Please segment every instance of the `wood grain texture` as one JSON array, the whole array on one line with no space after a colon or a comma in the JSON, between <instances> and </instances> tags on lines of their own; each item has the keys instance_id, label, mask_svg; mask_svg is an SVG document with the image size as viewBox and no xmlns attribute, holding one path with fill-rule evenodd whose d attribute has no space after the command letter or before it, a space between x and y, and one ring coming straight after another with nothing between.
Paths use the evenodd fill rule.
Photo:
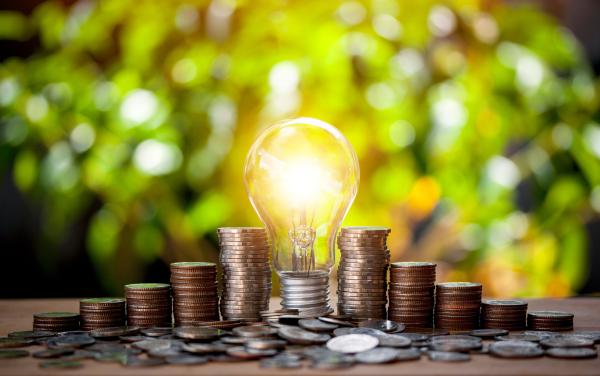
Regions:
<instances>
[{"instance_id":1,"label":"wood grain texture","mask_svg":"<svg viewBox=\"0 0 600 376\"><path fill-rule=\"evenodd\" d=\"M473 355L471 362L457 364L432 362L423 356L420 361L402 362L387 365L367 366L358 366L348 369L333 371L316 371L306 367L296 370L281 370L261 369L256 362L230 363L212 363L196 366L163 366L152 368L128 368L115 364L98 363L92 360L85 360L83 368L71 370L45 370L38 367L39 360L33 358L9 359L0 359L0 375L117 375L259 375L263 376L280 374L293 375L314 375L318 374L341 375L482 375L490 376L497 375L600 375L600 358L585 360L563 360L544 357L539 359L525 360L512 360L498 359L483 355ZM9 332L19 330L30 330L32 325L32 315L37 312L52 311L78 311L78 299L40 299L38 300L0 300L0 335L5 335ZM539 299L529 300L529 310L563 310L575 313L575 328L600 330L600 299L588 298L572 298L568 299ZM279 299L273 297L271 304L273 310L279 306ZM29 347L29 351L36 351L42 347Z\"/></svg>"}]
</instances>

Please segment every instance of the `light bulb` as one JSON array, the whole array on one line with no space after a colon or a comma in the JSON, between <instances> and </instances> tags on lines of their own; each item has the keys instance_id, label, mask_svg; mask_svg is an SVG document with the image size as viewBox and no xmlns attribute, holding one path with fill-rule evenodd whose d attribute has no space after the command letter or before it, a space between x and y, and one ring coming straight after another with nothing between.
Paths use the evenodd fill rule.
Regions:
<instances>
[{"instance_id":1,"label":"light bulb","mask_svg":"<svg viewBox=\"0 0 600 376\"><path fill-rule=\"evenodd\" d=\"M330 272L335 260L335 240L336 234L357 193L360 173L357 156L350 144L340 131L328 123L313 118L299 118L271 126L261 133L252 146L248 154L245 166L244 181L251 203L267 229L273 249L273 265L281 280L282 305L286 308L292 308L313 313L330 313L328 284Z\"/></svg>"}]
</instances>

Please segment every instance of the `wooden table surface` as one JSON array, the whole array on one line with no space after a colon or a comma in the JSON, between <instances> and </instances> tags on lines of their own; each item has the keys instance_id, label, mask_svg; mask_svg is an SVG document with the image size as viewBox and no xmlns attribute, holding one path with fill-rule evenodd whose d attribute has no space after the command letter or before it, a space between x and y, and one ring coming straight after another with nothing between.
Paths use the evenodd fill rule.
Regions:
<instances>
[{"instance_id":1,"label":"wooden table surface","mask_svg":"<svg viewBox=\"0 0 600 376\"><path fill-rule=\"evenodd\" d=\"M394 364L369 366L361 365L347 369L331 371L315 370L306 367L294 370L261 369L256 361L239 363L212 363L194 366L162 366L151 368L127 368L117 364L96 362L92 360L85 360L83 368L68 370L63 369L47 370L38 368L39 360L32 358L0 359L0 375L34 375L43 374L66 375L248 375L272 375L284 373L288 375L342 374L349 375L464 375L600 375L600 358L584 360L564 360L545 357L536 359L520 360L499 359L484 355L472 355L472 361L461 363L449 363L431 362L424 356L418 361L399 362ZM52 311L78 311L78 299L40 299L38 300L0 300L0 335L5 335L9 332L19 330L30 330L32 325L32 314L37 312ZM575 329L587 329L600 330L600 298L571 298L569 299L539 299L529 300L529 310L561 310L575 313ZM271 302L272 308L277 308L279 300L274 297ZM27 348L31 351L41 350L41 346Z\"/></svg>"}]
</instances>

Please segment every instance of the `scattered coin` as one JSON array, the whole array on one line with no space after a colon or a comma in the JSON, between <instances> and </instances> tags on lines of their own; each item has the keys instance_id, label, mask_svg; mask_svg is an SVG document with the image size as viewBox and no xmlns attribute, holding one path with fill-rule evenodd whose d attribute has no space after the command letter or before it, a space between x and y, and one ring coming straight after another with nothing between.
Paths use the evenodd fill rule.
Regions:
<instances>
[{"instance_id":1,"label":"scattered coin","mask_svg":"<svg viewBox=\"0 0 600 376\"><path fill-rule=\"evenodd\" d=\"M444 352L466 352L480 349L482 346L481 341L478 341L466 339L451 339L443 341L440 340L431 342L430 347L432 350Z\"/></svg>"},{"instance_id":2,"label":"scattered coin","mask_svg":"<svg viewBox=\"0 0 600 376\"><path fill-rule=\"evenodd\" d=\"M60 336L53 338L47 342L47 345L53 347L65 347L76 348L90 345L96 342L94 338L86 334L84 335L70 335Z\"/></svg>"},{"instance_id":3,"label":"scattered coin","mask_svg":"<svg viewBox=\"0 0 600 376\"><path fill-rule=\"evenodd\" d=\"M145 358L137 356L126 356L123 361L122 365L129 367L150 367L162 365L166 363L164 359L160 358Z\"/></svg>"},{"instance_id":4,"label":"scattered coin","mask_svg":"<svg viewBox=\"0 0 600 376\"><path fill-rule=\"evenodd\" d=\"M594 340L587 338L580 337L570 335L572 336L558 336L546 339L541 340L541 345L545 347L570 348L594 347Z\"/></svg>"},{"instance_id":5,"label":"scattered coin","mask_svg":"<svg viewBox=\"0 0 600 376\"><path fill-rule=\"evenodd\" d=\"M249 341L245 344L246 348L251 349L261 350L274 349L284 349L287 343L287 342L283 340L271 339L257 339Z\"/></svg>"},{"instance_id":6,"label":"scattered coin","mask_svg":"<svg viewBox=\"0 0 600 376\"><path fill-rule=\"evenodd\" d=\"M0 348L15 348L27 346L33 344L33 340L24 338L12 337L0 337Z\"/></svg>"},{"instance_id":7,"label":"scattered coin","mask_svg":"<svg viewBox=\"0 0 600 376\"><path fill-rule=\"evenodd\" d=\"M496 340L503 341L523 341L536 342L540 342L540 338L538 336L529 334L510 334L508 335L503 335L495 337Z\"/></svg>"},{"instance_id":8,"label":"scattered coin","mask_svg":"<svg viewBox=\"0 0 600 376\"><path fill-rule=\"evenodd\" d=\"M298 327L289 326L285 326L278 329L278 335L291 343L296 344L308 345L315 344L321 344L327 342L331 337L327 334L316 333L308 331Z\"/></svg>"},{"instance_id":9,"label":"scattered coin","mask_svg":"<svg viewBox=\"0 0 600 376\"><path fill-rule=\"evenodd\" d=\"M272 327L255 325L250 325L248 326L240 326L233 328L232 333L238 336L243 337L250 337L254 338L259 337L264 337L271 336L277 334L277 329Z\"/></svg>"},{"instance_id":10,"label":"scattered coin","mask_svg":"<svg viewBox=\"0 0 600 376\"><path fill-rule=\"evenodd\" d=\"M396 349L385 347L377 347L367 351L361 352L355 355L355 359L360 363L375 364L389 363L394 361L398 359L398 350Z\"/></svg>"},{"instance_id":11,"label":"scattered coin","mask_svg":"<svg viewBox=\"0 0 600 376\"><path fill-rule=\"evenodd\" d=\"M55 332L47 331L19 331L15 332L8 333L8 337L12 337L28 339L35 339L51 337L55 336L56 334Z\"/></svg>"},{"instance_id":12,"label":"scattered coin","mask_svg":"<svg viewBox=\"0 0 600 376\"><path fill-rule=\"evenodd\" d=\"M205 341L214 340L225 334L225 332L219 329L210 328L206 327L178 327L173 330L173 334L178 337L187 339L196 340L201 340Z\"/></svg>"},{"instance_id":13,"label":"scattered coin","mask_svg":"<svg viewBox=\"0 0 600 376\"><path fill-rule=\"evenodd\" d=\"M575 331L577 332L572 332L571 335L586 338L593 340L596 344L600 343L600 331Z\"/></svg>"},{"instance_id":14,"label":"scattered coin","mask_svg":"<svg viewBox=\"0 0 600 376\"><path fill-rule=\"evenodd\" d=\"M420 359L421 355L421 351L418 350L414 348L411 348L407 349L397 349L397 360L404 361L415 360Z\"/></svg>"},{"instance_id":15,"label":"scattered coin","mask_svg":"<svg viewBox=\"0 0 600 376\"><path fill-rule=\"evenodd\" d=\"M182 365L195 365L204 364L208 362L209 358L201 356L185 355L178 355L174 356L165 357L165 361L169 364Z\"/></svg>"},{"instance_id":16,"label":"scattered coin","mask_svg":"<svg viewBox=\"0 0 600 376\"><path fill-rule=\"evenodd\" d=\"M375 329L388 333L395 332L399 332L403 331L406 327L402 324L393 321L387 320L380 320L372 319L368 320L359 322L358 326L363 327Z\"/></svg>"},{"instance_id":17,"label":"scattered coin","mask_svg":"<svg viewBox=\"0 0 600 376\"><path fill-rule=\"evenodd\" d=\"M432 361L449 362L461 362L470 360L470 355L467 353L456 352L438 351L428 351L427 354L428 358Z\"/></svg>"},{"instance_id":18,"label":"scattered coin","mask_svg":"<svg viewBox=\"0 0 600 376\"><path fill-rule=\"evenodd\" d=\"M564 348L557 347L546 350L546 355L557 358L572 359L579 359L594 358L598 356L596 350L592 348Z\"/></svg>"},{"instance_id":19,"label":"scattered coin","mask_svg":"<svg viewBox=\"0 0 600 376\"><path fill-rule=\"evenodd\" d=\"M286 355L282 354L271 358L267 358L261 359L260 363L260 367L264 368L287 369L300 368L302 365L299 360L300 359L292 358Z\"/></svg>"},{"instance_id":20,"label":"scattered coin","mask_svg":"<svg viewBox=\"0 0 600 376\"><path fill-rule=\"evenodd\" d=\"M25 357L29 356L29 352L25 350L20 350L4 349L0 349L0 359L4 359L15 358Z\"/></svg>"},{"instance_id":21,"label":"scattered coin","mask_svg":"<svg viewBox=\"0 0 600 376\"><path fill-rule=\"evenodd\" d=\"M165 335L171 334L172 332L172 328L170 327L154 327L150 328L145 328L140 330L140 333L146 336L153 337L159 337Z\"/></svg>"},{"instance_id":22,"label":"scattered coin","mask_svg":"<svg viewBox=\"0 0 600 376\"><path fill-rule=\"evenodd\" d=\"M502 329L476 329L469 332L469 335L484 338L492 338L500 336L504 336L508 334L508 330Z\"/></svg>"},{"instance_id":23,"label":"scattered coin","mask_svg":"<svg viewBox=\"0 0 600 376\"><path fill-rule=\"evenodd\" d=\"M52 361L46 361L42 362L39 364L40 368L57 368L66 369L79 368L83 367L83 363L76 361L50 360Z\"/></svg>"},{"instance_id":24,"label":"scattered coin","mask_svg":"<svg viewBox=\"0 0 600 376\"><path fill-rule=\"evenodd\" d=\"M90 335L95 338L111 338L123 336L128 336L133 335L139 333L140 328L135 326L123 326L121 327L117 327L101 328L90 331Z\"/></svg>"},{"instance_id":25,"label":"scattered coin","mask_svg":"<svg viewBox=\"0 0 600 376\"><path fill-rule=\"evenodd\" d=\"M320 316L322 317L318 317L318 319L324 322L329 324L333 324L338 326L349 327L353 327L355 326L352 322L332 317L328 316Z\"/></svg>"},{"instance_id":26,"label":"scattered coin","mask_svg":"<svg viewBox=\"0 0 600 376\"><path fill-rule=\"evenodd\" d=\"M545 352L536 343L525 341L498 341L490 344L489 348L490 354L498 357L509 358L529 358L542 356Z\"/></svg>"},{"instance_id":27,"label":"scattered coin","mask_svg":"<svg viewBox=\"0 0 600 376\"><path fill-rule=\"evenodd\" d=\"M316 332L331 332L339 326L336 324L328 323L323 321L319 319L300 319L298 322L299 326L305 329Z\"/></svg>"},{"instance_id":28,"label":"scattered coin","mask_svg":"<svg viewBox=\"0 0 600 376\"><path fill-rule=\"evenodd\" d=\"M184 351L197 354L207 354L222 353L226 352L228 346L222 343L216 343L188 343L183 345L182 348Z\"/></svg>"},{"instance_id":29,"label":"scattered coin","mask_svg":"<svg viewBox=\"0 0 600 376\"><path fill-rule=\"evenodd\" d=\"M353 353L357 353L369 350L376 347L379 343L379 340L375 337L364 334L350 334L346 335L338 336L327 341L327 348L333 351L352 354Z\"/></svg>"},{"instance_id":30,"label":"scattered coin","mask_svg":"<svg viewBox=\"0 0 600 376\"><path fill-rule=\"evenodd\" d=\"M35 352L31 355L35 358L47 359L48 358L57 358L62 356L69 355L74 353L74 349L70 348L55 348L53 349L48 349Z\"/></svg>"}]
</instances>

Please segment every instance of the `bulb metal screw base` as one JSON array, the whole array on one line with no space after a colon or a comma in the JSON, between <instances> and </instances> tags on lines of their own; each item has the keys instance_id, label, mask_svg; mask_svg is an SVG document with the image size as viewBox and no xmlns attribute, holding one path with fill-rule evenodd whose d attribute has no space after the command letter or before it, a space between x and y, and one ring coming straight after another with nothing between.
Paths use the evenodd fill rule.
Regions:
<instances>
[{"instance_id":1,"label":"bulb metal screw base","mask_svg":"<svg viewBox=\"0 0 600 376\"><path fill-rule=\"evenodd\" d=\"M329 292L329 273L322 271L314 271L310 272L288 272L280 274L282 307L286 309L294 309L298 310L300 316L311 317L323 316L334 312L330 305Z\"/></svg>"}]
</instances>

